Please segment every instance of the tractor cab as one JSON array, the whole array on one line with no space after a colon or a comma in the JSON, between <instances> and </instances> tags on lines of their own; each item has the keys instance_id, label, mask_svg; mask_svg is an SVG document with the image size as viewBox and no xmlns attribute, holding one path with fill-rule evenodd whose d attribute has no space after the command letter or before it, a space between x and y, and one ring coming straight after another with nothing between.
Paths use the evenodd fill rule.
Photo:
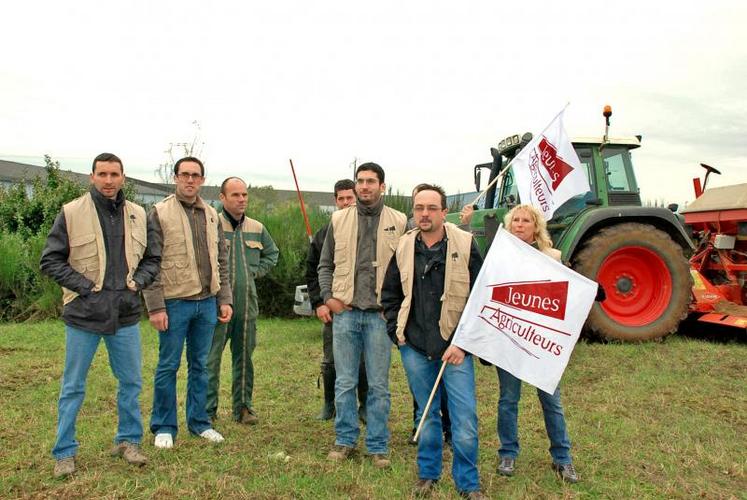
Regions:
<instances>
[{"instance_id":1,"label":"tractor cab","mask_svg":"<svg viewBox=\"0 0 747 500\"><path fill-rule=\"evenodd\" d=\"M685 254L694 249L691 241L673 212L663 207L643 207L630 153L641 146L641 136L609 137L609 120L612 113L608 105L602 113L606 120L605 133L600 137L577 137L572 142L589 184L590 190L570 199L557 209L548 224L554 247L561 251L563 261L581 274L599 283L605 290L606 300L593 306L586 324L586 330L590 335L621 341L638 341L660 338L675 331L680 321L687 315L690 298L691 279ZM493 161L475 166L474 173L475 187L481 192L481 178L484 172L489 172L489 186L481 206L476 207L470 222L470 229L482 251L486 251L507 211L521 202L510 162L532 139L532 134L508 136L490 150ZM446 217L452 222L458 222L458 213Z\"/></svg>"},{"instance_id":2,"label":"tractor cab","mask_svg":"<svg viewBox=\"0 0 747 500\"><path fill-rule=\"evenodd\" d=\"M552 220L548 221L548 228L556 246L567 227L583 212L600 207L625 206L641 206L640 192L634 173L631 151L641 146L641 136L630 137L579 137L572 140L573 145L591 189L568 200L556 210ZM484 226L484 231L477 230L478 235L484 234L489 242L506 212L520 202L518 191L513 171L509 169L503 177L499 186L489 189L482 204L475 213L476 227ZM520 135L510 136L500 141L497 148L491 148L492 162L475 166L475 188L480 193L482 172L489 169L491 182L532 139L531 132Z\"/></svg>"}]
</instances>

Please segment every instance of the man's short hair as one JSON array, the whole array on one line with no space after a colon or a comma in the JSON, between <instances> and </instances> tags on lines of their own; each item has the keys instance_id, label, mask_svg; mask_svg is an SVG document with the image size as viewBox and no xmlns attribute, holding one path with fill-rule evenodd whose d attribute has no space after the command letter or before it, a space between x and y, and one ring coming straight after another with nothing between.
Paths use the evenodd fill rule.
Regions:
<instances>
[{"instance_id":1,"label":"man's short hair","mask_svg":"<svg viewBox=\"0 0 747 500\"><path fill-rule=\"evenodd\" d=\"M380 183L384 183L385 178L385 174L383 168L379 165L375 163L371 162L366 162L368 163L364 163L357 167L356 172L356 179L359 172L364 171L370 171L374 172L377 176Z\"/></svg>"},{"instance_id":2,"label":"man's short hair","mask_svg":"<svg viewBox=\"0 0 747 500\"><path fill-rule=\"evenodd\" d=\"M446 210L447 206L447 200L445 192L442 187L434 184L422 183L414 187L413 194L413 205L414 203L414 199L417 194L423 191L427 191L428 190L437 192L440 196L441 200L441 208Z\"/></svg>"},{"instance_id":3,"label":"man's short hair","mask_svg":"<svg viewBox=\"0 0 747 500\"><path fill-rule=\"evenodd\" d=\"M200 168L202 177L204 177L205 173L204 165L203 165L202 161L195 157L189 156L179 159L174 165L174 175L179 175L179 167L182 163L187 162L193 162L198 164Z\"/></svg>"},{"instance_id":4,"label":"man's short hair","mask_svg":"<svg viewBox=\"0 0 747 500\"><path fill-rule=\"evenodd\" d=\"M350 190L355 190L355 182L349 179L343 179L336 182L334 186L334 194L336 199L339 191Z\"/></svg>"},{"instance_id":5,"label":"man's short hair","mask_svg":"<svg viewBox=\"0 0 747 500\"><path fill-rule=\"evenodd\" d=\"M95 157L92 163L92 173L95 173L96 167L96 162L114 162L119 164L121 172L123 173L123 164L120 158L114 154L110 153L102 153Z\"/></svg>"},{"instance_id":6,"label":"man's short hair","mask_svg":"<svg viewBox=\"0 0 747 500\"><path fill-rule=\"evenodd\" d=\"M240 178L235 176L231 176L231 177L226 178L222 183L220 187L220 193L224 195L226 194L225 189L226 186L229 181L234 180L238 180L242 182L245 186L247 185L245 181L244 180Z\"/></svg>"}]
</instances>

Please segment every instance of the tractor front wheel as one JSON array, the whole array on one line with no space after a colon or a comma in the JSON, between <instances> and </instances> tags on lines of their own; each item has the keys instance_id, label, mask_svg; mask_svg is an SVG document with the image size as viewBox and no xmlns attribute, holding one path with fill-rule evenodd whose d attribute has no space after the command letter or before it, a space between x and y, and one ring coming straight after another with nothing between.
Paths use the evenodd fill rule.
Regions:
<instances>
[{"instance_id":1,"label":"tractor front wheel","mask_svg":"<svg viewBox=\"0 0 747 500\"><path fill-rule=\"evenodd\" d=\"M586 324L587 329L593 334L607 339L623 341L643 341L663 337L676 330L681 320L686 317L690 301L692 281L689 270L689 265L683 254L681 247L674 242L667 233L652 226L639 223L623 223L600 230L598 234L588 240L574 259L574 269L602 285L606 294L606 300L593 306Z\"/></svg>"}]
</instances>

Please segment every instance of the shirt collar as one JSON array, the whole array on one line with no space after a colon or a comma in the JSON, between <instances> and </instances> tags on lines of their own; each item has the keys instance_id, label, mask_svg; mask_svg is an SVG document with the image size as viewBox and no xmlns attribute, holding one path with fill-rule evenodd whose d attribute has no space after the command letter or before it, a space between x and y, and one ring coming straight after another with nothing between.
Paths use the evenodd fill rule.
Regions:
<instances>
[{"instance_id":1,"label":"shirt collar","mask_svg":"<svg viewBox=\"0 0 747 500\"><path fill-rule=\"evenodd\" d=\"M242 224L245 218L245 214L242 214L239 220L237 220L229 213L224 209L222 211L227 220L231 223L231 225L234 230L241 224Z\"/></svg>"}]
</instances>

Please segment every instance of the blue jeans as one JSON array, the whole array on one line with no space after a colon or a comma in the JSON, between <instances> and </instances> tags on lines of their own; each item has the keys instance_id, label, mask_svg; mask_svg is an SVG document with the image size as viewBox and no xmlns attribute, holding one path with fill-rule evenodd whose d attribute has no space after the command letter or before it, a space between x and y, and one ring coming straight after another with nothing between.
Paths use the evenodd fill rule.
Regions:
<instances>
[{"instance_id":1,"label":"blue jeans","mask_svg":"<svg viewBox=\"0 0 747 500\"><path fill-rule=\"evenodd\" d=\"M354 309L334 315L333 324L333 352L336 372L335 391L336 416L335 420L336 444L349 447L355 447L360 431L359 426L356 390L358 385L359 368L362 353L365 359L365 367L368 384L366 437L365 442L369 454L385 454L388 450L389 431L387 426L390 409L389 374L392 344L386 332L386 324L378 312Z\"/></svg>"},{"instance_id":2,"label":"blue jeans","mask_svg":"<svg viewBox=\"0 0 747 500\"><path fill-rule=\"evenodd\" d=\"M58 418L57 437L52 452L53 456L58 460L76 455L79 444L75 438L76 419L84 399L87 374L101 339L105 342L112 371L118 381L117 404L119 424L114 443L126 441L135 444L140 444L143 434L142 419L139 404L139 396L142 384L141 367L141 350L139 324L119 328L114 335L101 335L69 326L65 327L66 337L65 364L58 405Z\"/></svg>"},{"instance_id":3,"label":"blue jeans","mask_svg":"<svg viewBox=\"0 0 747 500\"><path fill-rule=\"evenodd\" d=\"M517 424L518 416L518 403L521 396L521 380L501 368L497 368L500 384L500 395L498 407L498 434L501 445L499 451L499 457L516 458L519 453L518 428ZM537 388L537 392L543 411L546 431L551 444L549 450L554 463L561 465L570 464L572 460L570 453L571 444L566 428L565 419L560 397L560 390L559 385L555 392L551 395Z\"/></svg>"},{"instance_id":4,"label":"blue jeans","mask_svg":"<svg viewBox=\"0 0 747 500\"><path fill-rule=\"evenodd\" d=\"M212 342L214 329L217 322L217 308L215 296L200 300L170 299L165 301L168 318L168 329L164 332L159 332L159 357L154 380L154 397L150 428L154 434L168 433L175 437L178 429L177 420L176 379L186 339L187 380L186 418L188 430L194 434L198 434L212 427L206 408L207 388L208 384L207 359Z\"/></svg>"},{"instance_id":5,"label":"blue jeans","mask_svg":"<svg viewBox=\"0 0 747 500\"><path fill-rule=\"evenodd\" d=\"M478 459L478 422L477 418L473 358L468 354L460 365L448 364L444 372L441 384L448 396L448 409L451 421L453 457L452 466L452 473L457 489L462 492L472 492L480 489L477 465ZM442 470L443 437L440 411L441 403L441 389L435 395L419 437L417 461L420 479L436 480L440 478ZM420 409L424 409L426 405L442 363L440 359L432 360L407 345L400 346L401 359L411 388Z\"/></svg>"}]
</instances>

